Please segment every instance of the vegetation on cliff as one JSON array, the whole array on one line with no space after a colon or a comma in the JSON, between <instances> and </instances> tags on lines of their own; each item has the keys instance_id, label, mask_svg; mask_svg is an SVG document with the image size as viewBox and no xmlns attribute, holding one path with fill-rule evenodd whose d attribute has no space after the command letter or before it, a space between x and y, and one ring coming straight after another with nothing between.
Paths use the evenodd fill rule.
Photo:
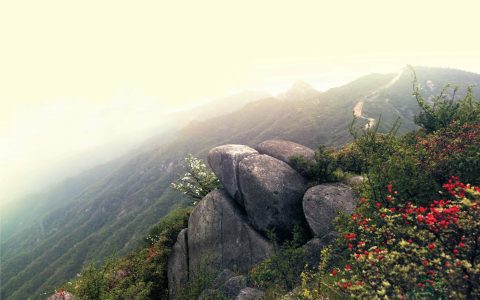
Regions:
<instances>
[{"instance_id":1,"label":"vegetation on cliff","mask_svg":"<svg viewBox=\"0 0 480 300\"><path fill-rule=\"evenodd\" d=\"M99 266L92 264L85 267L73 280L66 283L59 290L68 291L80 299L168 299L167 263L171 249L177 238L179 232L186 227L191 207L174 209L156 225L151 228L149 233L144 239L143 245L125 257L111 258Z\"/></svg>"},{"instance_id":2,"label":"vegetation on cliff","mask_svg":"<svg viewBox=\"0 0 480 300\"><path fill-rule=\"evenodd\" d=\"M111 258L101 265L89 264L73 280L66 283L58 289L58 293L70 292L80 299L107 299L111 300L118 299L168 299L168 280L167 275L169 255L180 231L187 227L190 214L195 203L205 195L218 186L218 181L215 175L208 169L203 161L188 154L183 165L185 174L172 184L172 188L177 189L192 200L192 204L185 207L180 207L173 210L161 219L159 223L150 228L149 232L144 238L140 247L126 256L117 258Z\"/></svg>"}]
</instances>

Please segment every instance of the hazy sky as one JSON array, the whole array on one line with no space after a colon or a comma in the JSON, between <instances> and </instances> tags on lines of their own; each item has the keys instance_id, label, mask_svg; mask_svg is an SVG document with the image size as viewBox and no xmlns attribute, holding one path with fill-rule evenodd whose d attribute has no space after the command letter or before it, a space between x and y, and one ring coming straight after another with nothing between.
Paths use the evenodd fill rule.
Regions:
<instances>
[{"instance_id":1,"label":"hazy sky","mask_svg":"<svg viewBox=\"0 0 480 300\"><path fill-rule=\"evenodd\" d=\"M478 1L355 1L245 1L146 1L134 1L2 0L0 8L0 202L21 193L33 174L47 169L52 163L159 124L164 113L189 107L197 103L247 89L258 89L276 93L283 91L295 80L304 80L321 90L344 83L361 75L372 72L394 72L408 63L459 68L480 73L480 43L478 39Z\"/></svg>"}]
</instances>

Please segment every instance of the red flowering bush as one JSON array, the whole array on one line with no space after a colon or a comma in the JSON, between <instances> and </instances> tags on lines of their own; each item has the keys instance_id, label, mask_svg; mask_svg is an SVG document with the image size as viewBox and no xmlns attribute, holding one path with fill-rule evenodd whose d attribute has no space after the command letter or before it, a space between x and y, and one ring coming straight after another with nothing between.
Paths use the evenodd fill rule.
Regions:
<instances>
[{"instance_id":1,"label":"red flowering bush","mask_svg":"<svg viewBox=\"0 0 480 300\"><path fill-rule=\"evenodd\" d=\"M387 186L387 196L383 202L376 202L363 198L359 203L356 211L343 226L343 242L350 253L345 265L331 270L331 276L336 278L337 287L355 298L372 299L385 296L402 299L415 298L433 298L478 299L480 295L480 225L478 203L480 199L480 188L460 182L454 177L445 184L441 199L432 201L429 205L421 206L401 200L391 184Z\"/></svg>"}]
</instances>

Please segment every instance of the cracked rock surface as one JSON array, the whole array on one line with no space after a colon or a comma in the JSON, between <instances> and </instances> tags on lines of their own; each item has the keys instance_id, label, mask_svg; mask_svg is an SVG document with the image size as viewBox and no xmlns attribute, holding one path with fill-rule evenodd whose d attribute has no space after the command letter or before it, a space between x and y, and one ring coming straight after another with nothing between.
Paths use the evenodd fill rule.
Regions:
<instances>
[{"instance_id":1,"label":"cracked rock surface","mask_svg":"<svg viewBox=\"0 0 480 300\"><path fill-rule=\"evenodd\" d=\"M282 237L291 235L295 226L298 225L304 228L305 222L301 205L303 195L306 189L306 181L301 175L284 162L267 155L254 155L246 158L239 163L239 179L244 201L245 209L251 224L256 229L265 234L272 229Z\"/></svg>"},{"instance_id":2,"label":"cracked rock surface","mask_svg":"<svg viewBox=\"0 0 480 300\"><path fill-rule=\"evenodd\" d=\"M273 250L271 243L265 238L253 229L248 223L246 217L233 199L223 190L215 190L207 195L194 209L189 219L188 226L188 236L189 270L192 275L206 267L213 271L227 268L240 273L247 273L250 268L255 264L260 262L271 254Z\"/></svg>"},{"instance_id":3,"label":"cracked rock surface","mask_svg":"<svg viewBox=\"0 0 480 300\"><path fill-rule=\"evenodd\" d=\"M238 166L239 162L248 156L258 154L256 150L247 146L241 145L229 144L227 145L219 146L210 150L208 154L208 162L210 166L223 185L223 186L230 196L243 206L243 201L238 183Z\"/></svg>"}]
</instances>

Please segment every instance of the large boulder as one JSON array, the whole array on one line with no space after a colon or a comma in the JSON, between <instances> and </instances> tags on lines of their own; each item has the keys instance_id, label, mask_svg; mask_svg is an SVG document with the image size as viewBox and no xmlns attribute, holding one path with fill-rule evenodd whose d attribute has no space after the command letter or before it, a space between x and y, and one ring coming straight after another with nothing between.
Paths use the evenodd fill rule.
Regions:
<instances>
[{"instance_id":1,"label":"large boulder","mask_svg":"<svg viewBox=\"0 0 480 300\"><path fill-rule=\"evenodd\" d=\"M242 160L239 165L239 182L242 192L246 212L249 219L254 228L264 233L273 229L281 238L290 236L295 225L305 226L305 221L302 210L302 197L306 188L306 183L304 178L297 172L284 162L267 155L250 156Z\"/></svg>"},{"instance_id":2,"label":"large boulder","mask_svg":"<svg viewBox=\"0 0 480 300\"><path fill-rule=\"evenodd\" d=\"M168 263L168 276L169 298L174 300L178 293L187 283L189 278L188 269L188 233L187 235L188 229L183 229L179 234L176 242L173 247L172 252L169 258Z\"/></svg>"},{"instance_id":3,"label":"large boulder","mask_svg":"<svg viewBox=\"0 0 480 300\"><path fill-rule=\"evenodd\" d=\"M305 172L301 169L297 169L300 168L292 162L292 157L298 157L302 158L307 161L311 162L315 162L315 151L307 147L293 142L282 140L268 140L259 144L255 147L259 153L268 155L278 159L286 163L295 168L300 172Z\"/></svg>"},{"instance_id":4,"label":"large boulder","mask_svg":"<svg viewBox=\"0 0 480 300\"><path fill-rule=\"evenodd\" d=\"M333 229L332 221L337 216L340 211L347 213L352 213L355 208L357 197L352 188L347 185L340 183L325 183L308 189L303 198L303 210L307 221L310 228L316 237L322 237L334 230Z\"/></svg>"},{"instance_id":5,"label":"large boulder","mask_svg":"<svg viewBox=\"0 0 480 300\"><path fill-rule=\"evenodd\" d=\"M255 149L242 145L229 144L213 148L208 152L208 163L223 185L225 189L239 204L243 205L243 201L238 186L238 171L237 173L238 163L244 158L258 153Z\"/></svg>"},{"instance_id":6,"label":"large boulder","mask_svg":"<svg viewBox=\"0 0 480 300\"><path fill-rule=\"evenodd\" d=\"M252 266L260 262L272 254L273 249L271 243L253 229L250 226L242 210L234 200L223 190L214 190L202 199L191 213L188 224L188 244L190 277L194 276L202 272L209 272L213 273L226 268L241 273L247 273Z\"/></svg>"}]
</instances>

